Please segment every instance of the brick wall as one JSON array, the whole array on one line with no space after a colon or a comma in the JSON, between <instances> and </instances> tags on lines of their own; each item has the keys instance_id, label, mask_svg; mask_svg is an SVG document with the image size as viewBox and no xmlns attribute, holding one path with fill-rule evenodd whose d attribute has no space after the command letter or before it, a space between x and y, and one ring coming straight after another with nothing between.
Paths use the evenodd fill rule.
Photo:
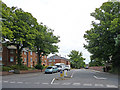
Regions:
<instances>
[{"instance_id":1,"label":"brick wall","mask_svg":"<svg viewBox=\"0 0 120 90\"><path fill-rule=\"evenodd\" d=\"M99 67L95 66L97 67L89 67L89 69L100 71L103 71L103 66L97 66Z\"/></svg>"}]
</instances>

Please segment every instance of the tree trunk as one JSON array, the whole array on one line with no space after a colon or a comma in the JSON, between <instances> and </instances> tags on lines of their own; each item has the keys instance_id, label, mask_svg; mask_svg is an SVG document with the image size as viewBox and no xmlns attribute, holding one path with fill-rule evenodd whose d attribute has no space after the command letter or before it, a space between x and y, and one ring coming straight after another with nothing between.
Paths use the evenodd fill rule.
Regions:
<instances>
[{"instance_id":1,"label":"tree trunk","mask_svg":"<svg viewBox=\"0 0 120 90\"><path fill-rule=\"evenodd\" d=\"M38 64L42 65L41 64L42 61L41 60L41 54L40 50L36 50L38 51Z\"/></svg>"},{"instance_id":2,"label":"tree trunk","mask_svg":"<svg viewBox=\"0 0 120 90\"><path fill-rule=\"evenodd\" d=\"M17 45L17 59L18 65L22 65L21 52L23 47L19 48L19 45Z\"/></svg>"}]
</instances>

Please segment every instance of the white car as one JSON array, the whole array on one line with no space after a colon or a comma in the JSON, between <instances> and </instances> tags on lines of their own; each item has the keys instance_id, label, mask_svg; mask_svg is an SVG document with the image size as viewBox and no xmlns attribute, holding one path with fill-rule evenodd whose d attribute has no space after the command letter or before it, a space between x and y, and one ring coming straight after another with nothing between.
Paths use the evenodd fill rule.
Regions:
<instances>
[{"instance_id":1,"label":"white car","mask_svg":"<svg viewBox=\"0 0 120 90\"><path fill-rule=\"evenodd\" d=\"M70 71L71 68L70 65L65 65L65 70Z\"/></svg>"}]
</instances>

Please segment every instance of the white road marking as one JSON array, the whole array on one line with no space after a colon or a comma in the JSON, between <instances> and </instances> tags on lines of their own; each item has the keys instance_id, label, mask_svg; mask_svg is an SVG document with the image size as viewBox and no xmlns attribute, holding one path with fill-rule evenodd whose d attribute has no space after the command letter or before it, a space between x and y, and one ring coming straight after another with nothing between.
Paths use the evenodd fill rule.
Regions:
<instances>
[{"instance_id":1,"label":"white road marking","mask_svg":"<svg viewBox=\"0 0 120 90\"><path fill-rule=\"evenodd\" d=\"M8 83L8 81L3 81L4 83Z\"/></svg>"},{"instance_id":2,"label":"white road marking","mask_svg":"<svg viewBox=\"0 0 120 90\"><path fill-rule=\"evenodd\" d=\"M82 85L84 86L92 86L92 84L86 83L84 84Z\"/></svg>"},{"instance_id":3,"label":"white road marking","mask_svg":"<svg viewBox=\"0 0 120 90\"><path fill-rule=\"evenodd\" d=\"M118 86L114 85L107 85L107 87L112 88L118 88Z\"/></svg>"},{"instance_id":4,"label":"white road marking","mask_svg":"<svg viewBox=\"0 0 120 90\"><path fill-rule=\"evenodd\" d=\"M95 86L98 86L103 87L105 85L101 84L95 84Z\"/></svg>"},{"instance_id":5,"label":"white road marking","mask_svg":"<svg viewBox=\"0 0 120 90\"><path fill-rule=\"evenodd\" d=\"M103 79L101 80L106 79L108 78L104 78L102 77L98 78L98 77L94 75L93 77L96 79Z\"/></svg>"},{"instance_id":6,"label":"white road marking","mask_svg":"<svg viewBox=\"0 0 120 90\"><path fill-rule=\"evenodd\" d=\"M79 83L73 83L73 85L82 85Z\"/></svg>"},{"instance_id":7,"label":"white road marking","mask_svg":"<svg viewBox=\"0 0 120 90\"><path fill-rule=\"evenodd\" d=\"M21 83L22 84L24 82L16 82L20 84Z\"/></svg>"},{"instance_id":8,"label":"white road marking","mask_svg":"<svg viewBox=\"0 0 120 90\"><path fill-rule=\"evenodd\" d=\"M52 83L55 85L61 84L59 83Z\"/></svg>"},{"instance_id":9,"label":"white road marking","mask_svg":"<svg viewBox=\"0 0 120 90\"><path fill-rule=\"evenodd\" d=\"M61 85L70 85L72 83L64 83Z\"/></svg>"},{"instance_id":10,"label":"white road marking","mask_svg":"<svg viewBox=\"0 0 120 90\"><path fill-rule=\"evenodd\" d=\"M72 79L74 73L74 71L71 76Z\"/></svg>"},{"instance_id":11,"label":"white road marking","mask_svg":"<svg viewBox=\"0 0 120 90\"><path fill-rule=\"evenodd\" d=\"M33 84L40 84L40 82L36 82Z\"/></svg>"},{"instance_id":12,"label":"white road marking","mask_svg":"<svg viewBox=\"0 0 120 90\"><path fill-rule=\"evenodd\" d=\"M52 79L51 83L52 85L55 79L54 77L53 80Z\"/></svg>"},{"instance_id":13,"label":"white road marking","mask_svg":"<svg viewBox=\"0 0 120 90\"><path fill-rule=\"evenodd\" d=\"M41 83L44 84L50 84L48 83Z\"/></svg>"},{"instance_id":14,"label":"white road marking","mask_svg":"<svg viewBox=\"0 0 120 90\"><path fill-rule=\"evenodd\" d=\"M25 84L30 84L30 82L25 82Z\"/></svg>"},{"instance_id":15,"label":"white road marking","mask_svg":"<svg viewBox=\"0 0 120 90\"><path fill-rule=\"evenodd\" d=\"M14 82L9 82L12 83L16 83Z\"/></svg>"}]
</instances>

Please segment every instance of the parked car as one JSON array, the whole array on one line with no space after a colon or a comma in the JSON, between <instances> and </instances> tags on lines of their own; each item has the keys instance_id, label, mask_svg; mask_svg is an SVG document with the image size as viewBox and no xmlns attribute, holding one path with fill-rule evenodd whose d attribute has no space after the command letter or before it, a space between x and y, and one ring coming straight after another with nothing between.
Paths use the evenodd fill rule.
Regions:
<instances>
[{"instance_id":1,"label":"parked car","mask_svg":"<svg viewBox=\"0 0 120 90\"><path fill-rule=\"evenodd\" d=\"M88 65L87 67L86 65L85 69L89 69Z\"/></svg>"},{"instance_id":2,"label":"parked car","mask_svg":"<svg viewBox=\"0 0 120 90\"><path fill-rule=\"evenodd\" d=\"M70 71L71 68L70 65L65 65L65 70Z\"/></svg>"},{"instance_id":3,"label":"parked car","mask_svg":"<svg viewBox=\"0 0 120 90\"><path fill-rule=\"evenodd\" d=\"M63 72L65 68L65 64L63 63L56 63L55 66L57 66L59 72L60 71L62 70Z\"/></svg>"},{"instance_id":4,"label":"parked car","mask_svg":"<svg viewBox=\"0 0 120 90\"><path fill-rule=\"evenodd\" d=\"M55 72L58 72L57 66L49 66L45 69L45 73L51 73L51 74Z\"/></svg>"}]
</instances>

